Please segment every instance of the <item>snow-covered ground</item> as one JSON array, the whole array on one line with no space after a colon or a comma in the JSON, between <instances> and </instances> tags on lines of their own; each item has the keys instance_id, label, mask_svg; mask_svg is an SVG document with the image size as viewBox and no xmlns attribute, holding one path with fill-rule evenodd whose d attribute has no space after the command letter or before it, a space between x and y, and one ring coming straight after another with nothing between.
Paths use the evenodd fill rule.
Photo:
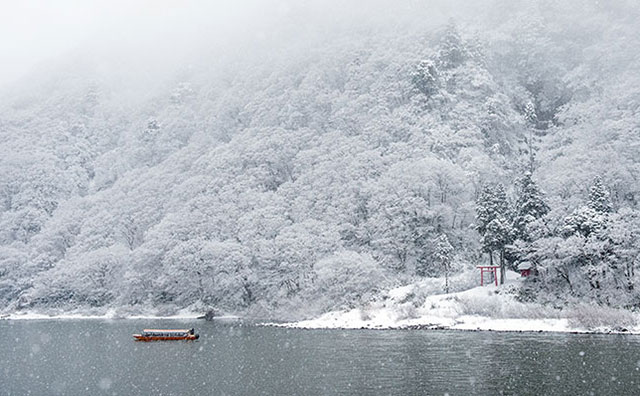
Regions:
<instances>
[{"instance_id":1,"label":"snow-covered ground","mask_svg":"<svg viewBox=\"0 0 640 396\"><path fill-rule=\"evenodd\" d=\"M204 315L202 312L198 312L188 309L181 310L171 315L162 315L150 313L142 314L126 314L115 309L111 309L101 314L93 314L85 312L46 313L24 312L17 312L9 314L0 315L0 319L15 320L42 320L59 319L63 320L76 319L99 319L103 320L116 319L164 319L187 320L195 319ZM217 315L214 319L239 319L239 317L234 315Z\"/></svg>"},{"instance_id":2,"label":"snow-covered ground","mask_svg":"<svg viewBox=\"0 0 640 396\"><path fill-rule=\"evenodd\" d=\"M574 305L561 310L535 303L523 303L516 298L523 279L516 272L508 272L505 284L501 286L488 285L472 287L478 282L475 270L457 275L452 280L453 290L463 290L447 294L442 293L444 279L428 278L416 283L389 290L383 299L360 308L332 311L313 319L287 323L263 323L267 325L293 328L316 329L410 329L415 328L436 329L515 331L584 332L640 334L640 315L629 311L591 305ZM121 309L111 309L104 312L50 312L44 313L18 312L0 316L0 319L21 320L68 319L163 319L190 320L202 316L202 312L190 307L169 314L158 312L131 312ZM240 319L232 315L220 315L215 319Z\"/></svg>"},{"instance_id":3,"label":"snow-covered ground","mask_svg":"<svg viewBox=\"0 0 640 396\"><path fill-rule=\"evenodd\" d=\"M139 315L123 316L111 312L101 315L88 315L79 313L61 314L53 314L49 315L45 314L28 312L18 312L0 317L0 319L17 320L34 320L57 319L61 319L65 320L72 319L149 319L194 319L202 315L193 313L168 316Z\"/></svg>"},{"instance_id":4,"label":"snow-covered ground","mask_svg":"<svg viewBox=\"0 0 640 396\"><path fill-rule=\"evenodd\" d=\"M505 284L497 287L493 285L480 286L456 293L428 295L427 283L417 283L389 290L386 298L362 308L329 312L317 318L289 323L271 325L294 328L317 329L328 328L357 329L428 328L439 329L513 331L586 332L608 332L640 333L640 316L627 311L590 306L578 306L561 310L555 309L534 303L524 303L517 300L516 295L522 281L518 273L509 272Z\"/></svg>"}]
</instances>

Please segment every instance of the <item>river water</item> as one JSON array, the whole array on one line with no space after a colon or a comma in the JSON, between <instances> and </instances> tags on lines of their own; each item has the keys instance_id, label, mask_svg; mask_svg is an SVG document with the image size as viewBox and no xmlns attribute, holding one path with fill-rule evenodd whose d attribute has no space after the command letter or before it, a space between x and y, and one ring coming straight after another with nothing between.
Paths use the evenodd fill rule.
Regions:
<instances>
[{"instance_id":1,"label":"river water","mask_svg":"<svg viewBox=\"0 0 640 396\"><path fill-rule=\"evenodd\" d=\"M511 395L578 394L611 395L640 394L640 336L442 331L303 330L253 326L234 321L117 320L0 320L0 395L219 395L428 395L507 394ZM201 338L194 342L181 341L144 343L133 341L131 334L145 328L186 328L195 327Z\"/></svg>"}]
</instances>

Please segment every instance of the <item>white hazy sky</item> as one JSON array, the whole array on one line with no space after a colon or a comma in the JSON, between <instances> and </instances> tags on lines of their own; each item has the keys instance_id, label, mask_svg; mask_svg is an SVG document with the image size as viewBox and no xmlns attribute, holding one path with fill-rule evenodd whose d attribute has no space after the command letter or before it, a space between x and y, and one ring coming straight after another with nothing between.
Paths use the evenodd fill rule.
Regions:
<instances>
[{"instance_id":1,"label":"white hazy sky","mask_svg":"<svg viewBox=\"0 0 640 396\"><path fill-rule=\"evenodd\" d=\"M471 4L461 0L432 0L183 0L0 0L0 86L11 83L27 75L32 69L47 70L47 66L68 54L105 54L112 60L117 52L142 55L162 54L157 59L169 60L170 55L176 58L192 49L200 48L203 44L209 48L219 45L232 47L235 40L263 38L273 31L285 25L301 27L315 23L325 24L361 24L365 19L377 26L397 17L415 17L417 11L425 12L426 18L417 18L422 22L446 14L445 9L449 11L469 8Z\"/></svg>"},{"instance_id":2,"label":"white hazy sky","mask_svg":"<svg viewBox=\"0 0 640 396\"><path fill-rule=\"evenodd\" d=\"M35 66L80 48L102 47L131 45L131 41L150 41L171 45L180 45L180 41L195 36L201 31L220 32L238 25L249 24L252 17L264 12L265 7L256 0L230 1L210 0L128 0L0 0L0 84L10 83L25 75ZM282 13L283 9L271 2L268 12Z\"/></svg>"}]
</instances>

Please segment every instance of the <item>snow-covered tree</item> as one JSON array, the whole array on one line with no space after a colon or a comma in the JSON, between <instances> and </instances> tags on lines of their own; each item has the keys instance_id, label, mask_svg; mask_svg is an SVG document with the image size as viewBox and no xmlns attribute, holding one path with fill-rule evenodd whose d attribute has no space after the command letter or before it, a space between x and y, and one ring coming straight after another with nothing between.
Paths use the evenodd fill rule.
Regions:
<instances>
[{"instance_id":1,"label":"snow-covered tree","mask_svg":"<svg viewBox=\"0 0 640 396\"><path fill-rule=\"evenodd\" d=\"M512 225L513 229L513 239L504 253L511 263L516 263L527 261L534 267L538 264L535 255L531 254L534 250L531 244L536 237L534 230L529 228L532 223L537 222L538 226L542 225L540 222L543 217L549 213L550 209L544 199L544 195L532 178L531 173L527 173L516 181L516 193L513 211Z\"/></svg>"},{"instance_id":2,"label":"snow-covered tree","mask_svg":"<svg viewBox=\"0 0 640 396\"><path fill-rule=\"evenodd\" d=\"M548 213L550 209L544 199L544 195L532 178L531 173L527 173L516 182L516 193L515 206L513 212L513 219L514 237L527 241L531 239L528 233L527 226L532 222L543 217Z\"/></svg>"},{"instance_id":3,"label":"snow-covered tree","mask_svg":"<svg viewBox=\"0 0 640 396\"><path fill-rule=\"evenodd\" d=\"M476 203L476 230L480 233L483 251L487 252L489 256L490 265L493 265L493 253L497 251L499 255L501 273L500 278L500 284L504 283L506 269L505 254L505 247L512 241L513 235L513 229L511 225L510 214L504 186L500 184L494 186L485 186Z\"/></svg>"},{"instance_id":4,"label":"snow-covered tree","mask_svg":"<svg viewBox=\"0 0 640 396\"><path fill-rule=\"evenodd\" d=\"M613 211L609 193L601 181L600 177L596 177L592 186L590 187L587 205L582 206L575 210L565 219L565 227L564 229L566 233L580 233L586 237L598 231L603 231L607 226L609 213Z\"/></svg>"},{"instance_id":5,"label":"snow-covered tree","mask_svg":"<svg viewBox=\"0 0 640 396\"><path fill-rule=\"evenodd\" d=\"M359 303L365 302L372 298L378 290L384 290L387 281L385 273L372 257L351 251L339 251L322 259L315 265L317 276L314 286L317 291L316 296L321 301L314 301L314 304L319 304L321 309L325 310L330 307L336 306L346 308L350 308Z\"/></svg>"},{"instance_id":6,"label":"snow-covered tree","mask_svg":"<svg viewBox=\"0 0 640 396\"><path fill-rule=\"evenodd\" d=\"M574 234L580 234L587 237L594 233L603 229L606 227L607 218L602 214L588 206L583 206L573 211L565 220L564 232L569 235Z\"/></svg>"},{"instance_id":7,"label":"snow-covered tree","mask_svg":"<svg viewBox=\"0 0 640 396\"><path fill-rule=\"evenodd\" d=\"M467 56L467 51L465 47L465 44L455 24L453 23L449 23L444 30L439 46L439 50L438 52L440 65L444 68L454 68L461 65L465 60Z\"/></svg>"},{"instance_id":8,"label":"snow-covered tree","mask_svg":"<svg viewBox=\"0 0 640 396\"><path fill-rule=\"evenodd\" d=\"M598 213L603 214L609 213L613 211L613 209L610 197L610 193L604 185L601 178L598 175L594 180L593 184L590 188L589 193L588 203L588 207Z\"/></svg>"},{"instance_id":9,"label":"snow-covered tree","mask_svg":"<svg viewBox=\"0 0 640 396\"><path fill-rule=\"evenodd\" d=\"M537 127L538 120L537 115L535 110L535 106L530 100L525 107L524 112L524 118L528 127L527 135L524 139L527 147L527 151L529 163L528 169L529 173L533 173L535 169L536 165L536 137L534 131Z\"/></svg>"},{"instance_id":10,"label":"snow-covered tree","mask_svg":"<svg viewBox=\"0 0 640 396\"><path fill-rule=\"evenodd\" d=\"M524 112L524 116L525 120L531 127L535 128L535 127L537 123L537 115L535 109L535 105L530 101L525 105Z\"/></svg>"},{"instance_id":11,"label":"snow-covered tree","mask_svg":"<svg viewBox=\"0 0 640 396\"><path fill-rule=\"evenodd\" d=\"M418 63L411 77L412 82L418 91L428 97L429 97L438 91L438 74L436 66L434 62L430 60L423 60Z\"/></svg>"},{"instance_id":12,"label":"snow-covered tree","mask_svg":"<svg viewBox=\"0 0 640 396\"><path fill-rule=\"evenodd\" d=\"M451 269L453 249L446 234L442 234L435 239L434 258L442 268L444 272L445 276L445 292L448 293L449 291L449 276Z\"/></svg>"},{"instance_id":13,"label":"snow-covered tree","mask_svg":"<svg viewBox=\"0 0 640 396\"><path fill-rule=\"evenodd\" d=\"M507 199L504 187L501 183L496 185L486 185L483 187L479 196L476 200L476 229L482 236L486 231L488 224L495 219L501 216L506 217L509 211Z\"/></svg>"}]
</instances>

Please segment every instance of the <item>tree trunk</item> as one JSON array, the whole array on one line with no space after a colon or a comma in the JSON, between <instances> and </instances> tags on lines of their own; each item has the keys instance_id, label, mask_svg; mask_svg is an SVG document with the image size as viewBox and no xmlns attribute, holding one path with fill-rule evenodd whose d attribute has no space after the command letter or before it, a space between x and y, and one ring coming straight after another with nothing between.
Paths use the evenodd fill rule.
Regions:
<instances>
[{"instance_id":1,"label":"tree trunk","mask_svg":"<svg viewBox=\"0 0 640 396\"><path fill-rule=\"evenodd\" d=\"M445 269L445 293L449 294L449 271L447 266Z\"/></svg>"},{"instance_id":2,"label":"tree trunk","mask_svg":"<svg viewBox=\"0 0 640 396\"><path fill-rule=\"evenodd\" d=\"M504 285L506 268L505 262L504 255L504 250L501 250L500 253L500 282L501 286L503 283Z\"/></svg>"},{"instance_id":3,"label":"tree trunk","mask_svg":"<svg viewBox=\"0 0 640 396\"><path fill-rule=\"evenodd\" d=\"M635 257L633 260L629 260L626 265L625 278L626 276L627 285L627 289L630 291L634 290L633 277L634 279L634 269Z\"/></svg>"},{"instance_id":4,"label":"tree trunk","mask_svg":"<svg viewBox=\"0 0 640 396\"><path fill-rule=\"evenodd\" d=\"M490 266L494 266L493 253L492 251L488 251L489 255ZM495 278L493 278L492 277L491 282L495 282ZM494 277L496 276L495 273L491 272L490 275L491 273Z\"/></svg>"},{"instance_id":5,"label":"tree trunk","mask_svg":"<svg viewBox=\"0 0 640 396\"><path fill-rule=\"evenodd\" d=\"M560 276L562 278L566 280L569 286L571 293L573 293L573 290L571 282L569 277L569 273L568 269L564 268L563 269L563 270L556 268L556 270Z\"/></svg>"},{"instance_id":6,"label":"tree trunk","mask_svg":"<svg viewBox=\"0 0 640 396\"><path fill-rule=\"evenodd\" d=\"M529 171L532 175L533 174L535 167L535 159L533 149L534 151L533 140L533 133L532 128L529 128L528 150L529 152Z\"/></svg>"}]
</instances>

